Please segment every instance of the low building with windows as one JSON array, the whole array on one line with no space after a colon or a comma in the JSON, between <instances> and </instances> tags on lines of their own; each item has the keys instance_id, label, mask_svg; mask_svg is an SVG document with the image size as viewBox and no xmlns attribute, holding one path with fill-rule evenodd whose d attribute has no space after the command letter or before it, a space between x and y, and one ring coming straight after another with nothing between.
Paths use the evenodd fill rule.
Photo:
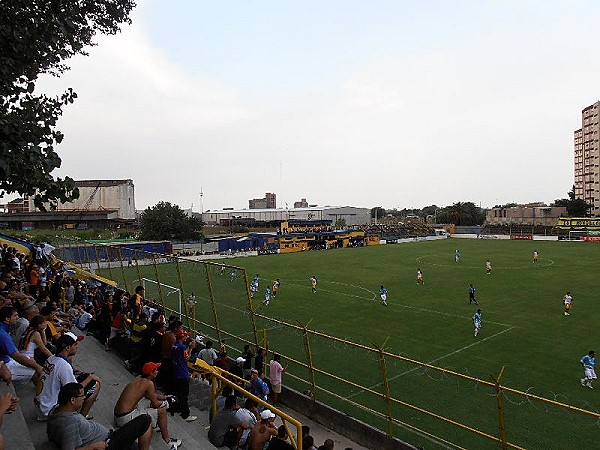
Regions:
<instances>
[{"instance_id":1,"label":"low building with windows","mask_svg":"<svg viewBox=\"0 0 600 450\"><path fill-rule=\"evenodd\" d=\"M529 225L554 226L560 217L566 215L566 207L548 206L542 203L535 203L526 205L519 205L511 207L495 207L487 211L485 225L508 225L512 224Z\"/></svg>"},{"instance_id":2,"label":"low building with windows","mask_svg":"<svg viewBox=\"0 0 600 450\"><path fill-rule=\"evenodd\" d=\"M325 206L321 207L315 206L316 207L298 208L292 208L244 209L240 210L228 209L209 211L202 212L202 221L208 225L229 225L233 223L241 223L247 225L254 223L272 223L292 220L315 221L330 221L334 224L343 218L346 226L370 224L370 209L346 206L341 207L331 206Z\"/></svg>"}]
</instances>

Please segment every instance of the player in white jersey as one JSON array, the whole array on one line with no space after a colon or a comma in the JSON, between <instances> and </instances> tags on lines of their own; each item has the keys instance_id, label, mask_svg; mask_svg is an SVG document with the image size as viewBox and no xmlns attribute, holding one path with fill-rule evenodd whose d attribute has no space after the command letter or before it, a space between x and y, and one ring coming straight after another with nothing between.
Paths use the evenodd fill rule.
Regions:
<instances>
[{"instance_id":1,"label":"player in white jersey","mask_svg":"<svg viewBox=\"0 0 600 450\"><path fill-rule=\"evenodd\" d=\"M570 310L572 306L573 298L570 293L570 291L568 291L563 298L564 308L565 308L564 315L566 316L570 315Z\"/></svg>"},{"instance_id":2,"label":"player in white jersey","mask_svg":"<svg viewBox=\"0 0 600 450\"><path fill-rule=\"evenodd\" d=\"M419 284L424 286L424 278L423 273L420 268L417 268L416 281L418 286Z\"/></svg>"},{"instance_id":3,"label":"player in white jersey","mask_svg":"<svg viewBox=\"0 0 600 450\"><path fill-rule=\"evenodd\" d=\"M533 263L537 263L539 259L539 255L537 251L534 251L533 254Z\"/></svg>"},{"instance_id":4,"label":"player in white jersey","mask_svg":"<svg viewBox=\"0 0 600 450\"><path fill-rule=\"evenodd\" d=\"M317 280L316 276L313 275L310 279L311 283L311 287L313 295L317 290Z\"/></svg>"},{"instance_id":5,"label":"player in white jersey","mask_svg":"<svg viewBox=\"0 0 600 450\"><path fill-rule=\"evenodd\" d=\"M492 265L490 260L488 258L486 261L486 274L489 275L491 274L492 269Z\"/></svg>"},{"instance_id":6,"label":"player in white jersey","mask_svg":"<svg viewBox=\"0 0 600 450\"><path fill-rule=\"evenodd\" d=\"M280 288L280 281L278 278L274 281L273 282L272 287L271 292L272 290L272 297L275 298Z\"/></svg>"},{"instance_id":7,"label":"player in white jersey","mask_svg":"<svg viewBox=\"0 0 600 450\"><path fill-rule=\"evenodd\" d=\"M474 315L473 315L472 319L474 327L474 334L475 338L478 335L482 325L482 314L481 309L478 309Z\"/></svg>"}]
</instances>

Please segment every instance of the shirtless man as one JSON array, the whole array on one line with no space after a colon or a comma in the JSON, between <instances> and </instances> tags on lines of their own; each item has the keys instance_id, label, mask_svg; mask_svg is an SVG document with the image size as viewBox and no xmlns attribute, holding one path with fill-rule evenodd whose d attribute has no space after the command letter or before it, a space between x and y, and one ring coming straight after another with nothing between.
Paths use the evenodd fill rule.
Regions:
<instances>
[{"instance_id":1,"label":"shirtless man","mask_svg":"<svg viewBox=\"0 0 600 450\"><path fill-rule=\"evenodd\" d=\"M153 427L158 426L163 439L168 446L170 450L177 450L183 441L169 437L167 411L168 404L167 400L168 396L157 395L154 383L161 363L147 362L142 369L142 375L135 378L125 387L114 408L114 421L116 426L120 427L142 414L148 414L151 418ZM148 399L150 403L149 408L138 407L138 404L143 398Z\"/></svg>"},{"instance_id":2,"label":"shirtless man","mask_svg":"<svg viewBox=\"0 0 600 450\"><path fill-rule=\"evenodd\" d=\"M249 446L249 450L262 450L265 443L267 441L273 436L278 436L278 430L273 423L276 416L270 410L266 409L261 412L261 418L260 422L257 422L252 429L248 438Z\"/></svg>"}]
</instances>

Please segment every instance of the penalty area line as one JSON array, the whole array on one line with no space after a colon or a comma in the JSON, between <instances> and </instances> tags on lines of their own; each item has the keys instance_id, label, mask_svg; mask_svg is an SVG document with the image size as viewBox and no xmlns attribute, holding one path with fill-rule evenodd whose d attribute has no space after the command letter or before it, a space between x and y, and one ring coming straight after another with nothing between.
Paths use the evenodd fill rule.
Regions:
<instances>
[{"instance_id":1,"label":"penalty area line","mask_svg":"<svg viewBox=\"0 0 600 450\"><path fill-rule=\"evenodd\" d=\"M432 365L444 359L464 351L507 332L515 328L515 326L511 326L511 327L496 333L485 338L468 345L442 356L427 362L427 364ZM407 370L388 379L388 383L394 380L423 368L422 366L417 366L413 368L408 370ZM347 396L347 398L352 398L364 392L364 390L360 390ZM380 382L367 388L371 390L382 385L384 383Z\"/></svg>"},{"instance_id":2,"label":"penalty area line","mask_svg":"<svg viewBox=\"0 0 600 450\"><path fill-rule=\"evenodd\" d=\"M466 318L465 317L457 314L446 313L444 312L423 308L407 305L400 303L393 303L392 306L400 306L405 308L410 309L436 314L448 317ZM491 324L503 326L509 328L514 328L514 326L508 324L486 320L486 323L491 323Z\"/></svg>"}]
</instances>

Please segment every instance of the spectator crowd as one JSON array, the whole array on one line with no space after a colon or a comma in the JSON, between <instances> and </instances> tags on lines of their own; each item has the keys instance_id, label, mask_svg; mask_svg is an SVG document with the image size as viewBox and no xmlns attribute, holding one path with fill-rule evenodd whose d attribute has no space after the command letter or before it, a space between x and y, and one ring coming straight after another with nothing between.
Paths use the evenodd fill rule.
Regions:
<instances>
[{"instance_id":1,"label":"spectator crowd","mask_svg":"<svg viewBox=\"0 0 600 450\"><path fill-rule=\"evenodd\" d=\"M276 353L267 364L267 351L260 347L254 351L248 346L234 359L229 358L224 340L216 345L200 336L191 337L177 316L166 317L164 310L144 298L144 287L138 286L132 294L91 280L78 280L66 265L54 260L42 244L37 243L30 255L21 254L5 243L0 249L0 379L7 384L31 384L36 393L34 400L38 420L47 422L48 438L62 449L89 448L129 449L135 442L140 450L149 449L154 427L170 450L177 450L183 442L169 434L169 415L179 414L189 424L198 418L191 414L188 402L191 374L188 362L198 358L224 371L233 383L265 402L278 405L283 375L287 368ZM292 449L286 426L274 426L275 416L265 404L259 404L222 383L216 403L218 407L208 431L209 442L218 447L260 450ZM85 335L94 336L104 344L106 351L117 351L125 356L125 365L135 376L126 386L114 406L114 431L94 421L91 412L102 386L102 380L88 367L89 372L74 370L72 362ZM16 410L20 400L10 393L0 397L0 426L4 415ZM316 450L310 431L304 428L302 449ZM333 450L333 441L327 440L318 449ZM211 374L204 374L203 383L210 383ZM4 440L0 434L0 450L4 449ZM263 372L269 366L269 379Z\"/></svg>"}]
</instances>

